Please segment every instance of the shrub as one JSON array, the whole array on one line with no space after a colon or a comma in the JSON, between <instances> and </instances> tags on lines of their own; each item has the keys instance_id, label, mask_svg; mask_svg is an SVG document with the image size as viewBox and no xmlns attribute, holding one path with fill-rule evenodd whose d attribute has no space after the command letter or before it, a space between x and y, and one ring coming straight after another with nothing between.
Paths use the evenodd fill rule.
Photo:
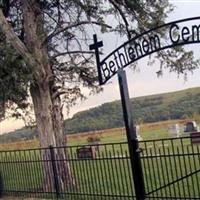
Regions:
<instances>
[{"instance_id":1,"label":"shrub","mask_svg":"<svg viewBox=\"0 0 200 200\"><path fill-rule=\"evenodd\" d=\"M90 136L87 138L87 142L91 143L98 142L101 140L100 137L95 135L96 136Z\"/></svg>"}]
</instances>

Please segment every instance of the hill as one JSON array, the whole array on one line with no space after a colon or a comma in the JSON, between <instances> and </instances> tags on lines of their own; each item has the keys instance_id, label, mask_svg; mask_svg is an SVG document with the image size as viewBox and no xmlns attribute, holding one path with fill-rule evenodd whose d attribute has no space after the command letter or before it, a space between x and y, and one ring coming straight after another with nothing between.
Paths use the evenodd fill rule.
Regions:
<instances>
[{"instance_id":1,"label":"hill","mask_svg":"<svg viewBox=\"0 0 200 200\"><path fill-rule=\"evenodd\" d=\"M26 140L33 139L38 137L38 132L36 128L29 128L23 127L23 128L7 133L0 135L0 143L4 143L17 141L19 140L23 141L21 140Z\"/></svg>"},{"instance_id":2,"label":"hill","mask_svg":"<svg viewBox=\"0 0 200 200\"><path fill-rule=\"evenodd\" d=\"M134 98L131 99L131 105L133 114L134 122L140 124L146 122L154 122L166 120L171 119L183 119L191 117L195 113L200 115L200 87L194 88L173 92L153 95ZM121 106L121 102L119 100L108 103L105 103L97 107L91 109L76 113L72 118L64 121L64 128L66 134L71 134L75 133L92 131L101 130L120 127L124 126L122 110ZM11 142L11 141L31 139L37 137L38 134L36 129L29 129L23 128L6 134L0 135L0 142Z\"/></svg>"},{"instance_id":3,"label":"hill","mask_svg":"<svg viewBox=\"0 0 200 200\"><path fill-rule=\"evenodd\" d=\"M195 113L200 114L200 87L194 88L173 92L140 97L134 98L131 99L131 104L134 122L138 124L146 122L153 122L166 120L171 119L182 119L190 117ZM103 104L100 106L84 111L78 113L74 115L71 119L65 120L64 125L66 133L73 133L89 131L95 130L99 130L124 126L121 103L120 100L112 102Z\"/></svg>"}]
</instances>

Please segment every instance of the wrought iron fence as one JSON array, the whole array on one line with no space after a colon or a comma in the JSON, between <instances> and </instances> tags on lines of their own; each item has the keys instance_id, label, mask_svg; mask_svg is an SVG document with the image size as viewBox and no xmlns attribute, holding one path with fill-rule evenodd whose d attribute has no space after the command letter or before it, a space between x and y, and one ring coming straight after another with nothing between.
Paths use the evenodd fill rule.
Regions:
<instances>
[{"instance_id":1,"label":"wrought iron fence","mask_svg":"<svg viewBox=\"0 0 200 200\"><path fill-rule=\"evenodd\" d=\"M14 151L4 151L0 152L0 169L2 173L4 182L4 194L11 195L27 195L35 197L53 198L60 197L58 198L67 197L70 199L102 199L102 197L112 197L116 199L128 199L134 196L132 177L131 176L130 161L127 143L119 143L115 144L104 144L89 146L81 146L59 147L59 149L64 148L68 155L68 161L76 183L75 185L66 184L64 187L57 181L58 168L56 166L67 160L58 159L55 152L58 148L33 149ZM45 188L44 176L45 170L45 165L50 167L55 178L50 180ZM42 159L41 156L43 154L51 155L49 159Z\"/></svg>"},{"instance_id":2,"label":"wrought iron fence","mask_svg":"<svg viewBox=\"0 0 200 200\"><path fill-rule=\"evenodd\" d=\"M199 140L200 136L195 136L193 137L187 137L168 139L145 141L140 142L140 146L143 150L141 154L141 157L146 188L146 197L153 199L200 199L200 152L198 140Z\"/></svg>"},{"instance_id":3,"label":"wrought iron fence","mask_svg":"<svg viewBox=\"0 0 200 200\"><path fill-rule=\"evenodd\" d=\"M0 170L3 182L3 195L39 197L53 199L59 199L63 198L72 199L92 199L135 199L135 194L127 142L123 143L117 143L101 144L85 146L73 146L56 148L52 147L40 149L36 149L9 151L0 151ZM192 145L190 137L180 138L143 141L139 142L142 166L145 183L146 199L200 199L200 150L198 145ZM70 168L76 184L70 184L69 181L65 183L59 181L60 170L62 170L61 164L66 161ZM58 158L57 153L58 149L64 149L67 155L67 159L62 159ZM40 156L43 154L49 155L45 159ZM46 176L50 177L47 182ZM66 174L66 179L70 178ZM45 170L48 166L49 170Z\"/></svg>"}]
</instances>

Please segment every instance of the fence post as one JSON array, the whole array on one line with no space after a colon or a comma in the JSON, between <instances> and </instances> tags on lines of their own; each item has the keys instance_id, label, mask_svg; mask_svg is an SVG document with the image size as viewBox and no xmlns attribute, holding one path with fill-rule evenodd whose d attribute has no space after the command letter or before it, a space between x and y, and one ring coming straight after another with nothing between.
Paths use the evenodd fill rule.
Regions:
<instances>
[{"instance_id":1,"label":"fence post","mask_svg":"<svg viewBox=\"0 0 200 200\"><path fill-rule=\"evenodd\" d=\"M1 170L0 172L0 199L2 197L4 189L3 178Z\"/></svg>"},{"instance_id":2,"label":"fence post","mask_svg":"<svg viewBox=\"0 0 200 200\"><path fill-rule=\"evenodd\" d=\"M50 156L52 167L54 182L54 188L56 192L56 194L57 200L60 196L59 187L58 172L57 174L56 162L55 157L54 148L51 144L49 147L50 151Z\"/></svg>"},{"instance_id":3,"label":"fence post","mask_svg":"<svg viewBox=\"0 0 200 200\"><path fill-rule=\"evenodd\" d=\"M130 157L132 173L133 175L134 186L137 200L144 200L145 198L145 189L144 180L141 162L139 148L139 146L137 138L136 131L134 128L132 115L130 102L129 97L127 82L125 71L121 70L118 73L118 78L120 90L120 92L122 104L124 119L126 129L128 144Z\"/></svg>"}]
</instances>

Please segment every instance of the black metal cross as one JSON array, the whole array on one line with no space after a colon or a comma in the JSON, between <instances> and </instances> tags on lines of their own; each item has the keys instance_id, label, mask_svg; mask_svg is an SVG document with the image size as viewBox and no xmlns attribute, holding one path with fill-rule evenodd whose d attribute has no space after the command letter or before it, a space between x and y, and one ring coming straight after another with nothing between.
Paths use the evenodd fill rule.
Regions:
<instances>
[{"instance_id":1,"label":"black metal cross","mask_svg":"<svg viewBox=\"0 0 200 200\"><path fill-rule=\"evenodd\" d=\"M103 46L103 42L101 41L98 42L97 40L97 36L95 33L93 36L94 44L92 44L89 46L90 50L95 50L95 55L97 53L98 55L99 53L98 49Z\"/></svg>"},{"instance_id":2,"label":"black metal cross","mask_svg":"<svg viewBox=\"0 0 200 200\"><path fill-rule=\"evenodd\" d=\"M97 66L99 81L100 84L102 84L102 78L100 66L100 59L99 52L99 48L103 46L103 42L101 41L98 42L97 40L97 36L95 33L93 36L94 44L91 44L89 47L90 50L95 50L95 53Z\"/></svg>"}]
</instances>

